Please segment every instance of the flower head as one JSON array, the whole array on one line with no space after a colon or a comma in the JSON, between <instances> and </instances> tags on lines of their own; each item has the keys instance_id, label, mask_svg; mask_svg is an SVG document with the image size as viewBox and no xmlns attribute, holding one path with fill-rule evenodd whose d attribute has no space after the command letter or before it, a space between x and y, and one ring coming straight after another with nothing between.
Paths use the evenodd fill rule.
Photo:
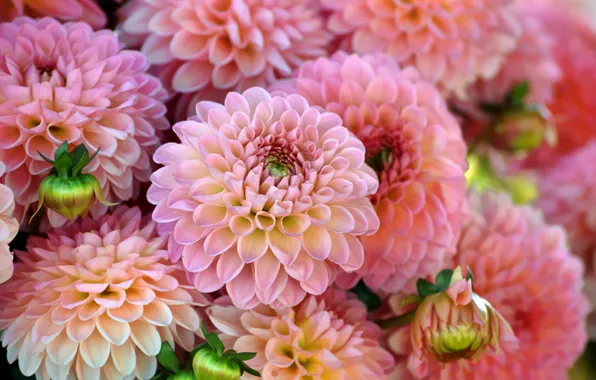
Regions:
<instances>
[{"instance_id":1,"label":"flower head","mask_svg":"<svg viewBox=\"0 0 596 380\"><path fill-rule=\"evenodd\" d=\"M251 308L259 302L280 306L294 306L308 294L322 294L334 280L338 270L353 271L361 267L364 259L362 246L356 236L373 234L378 229L379 221L368 197L378 189L376 174L365 163L365 149L361 142L346 129L338 116L311 108L302 96L273 97L263 89L253 88L242 93L228 93L223 105L211 102L202 102L197 105L198 118L175 124L174 130L182 142L166 144L157 150L153 159L164 166L153 174L147 199L157 205L152 217L167 230L173 231L169 246L171 258L175 261L181 257L186 269L194 275L194 283L201 292L212 292L225 286L234 304L241 308Z\"/></svg>"},{"instance_id":2,"label":"flower head","mask_svg":"<svg viewBox=\"0 0 596 380\"><path fill-rule=\"evenodd\" d=\"M397 359L400 376L430 379L438 378L467 380L493 378L502 379L530 379L559 380L565 378L568 370L583 350L587 339L584 322L588 311L588 305L582 293L582 266L580 261L571 255L566 245L564 231L560 228L544 224L539 213L526 206L514 206L506 195L487 192L481 195L472 192L469 201L470 215L463 227L455 262L463 267L469 267L474 274L474 292L489 302L510 325L519 342L519 349L515 352L504 351L500 356L483 355L477 362L439 364L438 360L421 363L415 354L416 348L411 347L409 327L391 331L388 342ZM400 295L390 296L389 303L395 313L400 314Z\"/></svg>"},{"instance_id":3,"label":"flower head","mask_svg":"<svg viewBox=\"0 0 596 380\"><path fill-rule=\"evenodd\" d=\"M551 223L562 225L567 232L571 251L585 262L585 292L593 306L596 305L596 226L593 219L596 212L596 179L593 174L593 164L596 159L596 142L592 142L584 147L565 157L557 164L547 170L541 172L539 176L540 194L537 205L542 211L546 220ZM588 320L588 330L591 337L596 337L596 314L592 313Z\"/></svg>"},{"instance_id":4,"label":"flower head","mask_svg":"<svg viewBox=\"0 0 596 380\"><path fill-rule=\"evenodd\" d=\"M517 341L507 321L494 309L490 303L473 292L471 278L462 278L461 266L454 271L444 271L439 274L435 287L441 285L438 280L445 279L446 289L437 289L436 293L428 294L417 307L411 328L411 341L414 353L420 361L426 360L426 356L430 353L438 362L450 362L462 359L478 359L488 351L494 354L499 354L500 345L508 352L516 351ZM451 274L450 282L448 279Z\"/></svg>"},{"instance_id":5,"label":"flower head","mask_svg":"<svg viewBox=\"0 0 596 380\"><path fill-rule=\"evenodd\" d=\"M247 311L240 310L231 305L229 300L224 297L218 300L206 312L211 321L222 334L222 339L237 351L257 352L256 358L246 361L248 365L257 370L267 379L307 379L315 376L331 379L388 379L394 363L390 354L379 345L380 328L366 319L367 311L363 303L346 293L335 289L331 289L319 297L309 296L296 307L275 310L263 305Z\"/></svg>"},{"instance_id":6,"label":"flower head","mask_svg":"<svg viewBox=\"0 0 596 380\"><path fill-rule=\"evenodd\" d=\"M13 192L6 186L0 184L0 283L6 282L13 275L13 255L8 245L15 237L19 229L19 222L12 216L15 205ZM3 164L0 161L0 176L4 172L5 168Z\"/></svg>"},{"instance_id":7,"label":"flower head","mask_svg":"<svg viewBox=\"0 0 596 380\"><path fill-rule=\"evenodd\" d=\"M324 55L332 36L325 30L318 0L186 0L178 1L162 0L133 0L121 10L121 29L130 45L141 44L151 63L157 66L164 83L176 92L189 93L208 88L243 90L256 86L266 86L278 77L286 77L305 60Z\"/></svg>"},{"instance_id":8,"label":"flower head","mask_svg":"<svg viewBox=\"0 0 596 380\"><path fill-rule=\"evenodd\" d=\"M25 16L38 17L49 16L64 21L82 21L87 23L96 29L104 27L107 21L106 16L95 0L3 0L0 4L0 22L5 21L10 21L19 16Z\"/></svg>"},{"instance_id":9,"label":"flower head","mask_svg":"<svg viewBox=\"0 0 596 380\"><path fill-rule=\"evenodd\" d=\"M89 25L82 23L68 23L63 25L52 19L19 18L11 23L0 24L0 115L0 159L6 166L6 172L0 180L15 193L15 215L21 221L32 204L38 201L37 189L52 167L38 152L52 158L56 150L66 140L70 148L82 144L90 151L101 149L98 156L84 169L96 178L108 200L116 201L132 199L140 181L148 181L151 173L150 154L160 140L158 130L168 128L168 123L164 116L166 109L162 102L166 93L157 79L145 73L148 65L145 57L140 52L122 51L115 33L108 31L93 32ZM55 225L63 224L67 219L54 212L49 212L50 221ZM104 205L98 205L91 211L100 213L106 210Z\"/></svg>"},{"instance_id":10,"label":"flower head","mask_svg":"<svg viewBox=\"0 0 596 380\"><path fill-rule=\"evenodd\" d=\"M442 268L444 259L452 254L459 232L466 185L464 176L466 148L459 126L435 87L419 78L418 72L412 68L401 69L386 55L349 56L344 53L337 53L329 59L322 58L304 63L293 80L283 81L273 86L276 90L303 95L312 104L340 115L344 125L360 139L366 148L366 160L376 171L379 177L379 189L370 198L381 221L380 229L376 234L360 237L365 249L365 263L359 273L372 288L390 292L400 291L406 286L413 291L416 278L435 273Z\"/></svg>"},{"instance_id":11,"label":"flower head","mask_svg":"<svg viewBox=\"0 0 596 380\"><path fill-rule=\"evenodd\" d=\"M187 284L184 270L168 262L165 247L168 238L158 235L155 223L146 217L142 218L139 210L122 206L109 215L96 219L87 218L66 228L50 231L47 238L29 237L27 252L15 252L20 260L15 266L15 275L0 287L0 295L3 307L0 311L0 326L3 330L2 343L7 349L10 363L18 359L20 371L27 376L35 375L41 378L63 379L69 377L83 379L100 378L150 378L156 372L156 358L163 341L179 345L187 351L194 349L200 318L193 306L204 306L210 301Z\"/></svg>"},{"instance_id":12,"label":"flower head","mask_svg":"<svg viewBox=\"0 0 596 380\"><path fill-rule=\"evenodd\" d=\"M488 0L480 2L473 0L443 0L427 1L389 0L385 1L363 0L322 0L323 5L332 12L327 25L331 31L345 39L344 44L347 49L359 54L381 52L387 53L402 66L412 64L421 71L423 78L437 84L443 91L456 93L459 97L465 97L465 89L478 79L490 79L496 75L506 55L515 48L520 31L514 10L514 0Z\"/></svg>"}]
</instances>

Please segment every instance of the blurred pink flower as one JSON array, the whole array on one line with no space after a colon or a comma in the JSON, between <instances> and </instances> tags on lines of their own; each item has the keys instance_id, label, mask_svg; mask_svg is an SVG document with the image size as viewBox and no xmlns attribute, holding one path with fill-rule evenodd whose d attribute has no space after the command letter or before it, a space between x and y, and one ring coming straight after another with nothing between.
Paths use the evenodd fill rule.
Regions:
<instances>
[{"instance_id":1,"label":"blurred pink flower","mask_svg":"<svg viewBox=\"0 0 596 380\"><path fill-rule=\"evenodd\" d=\"M12 20L19 16L23 16L40 17L47 16L55 18L61 21L82 21L87 23L95 29L103 28L107 21L106 16L95 0L2 0L0 3L0 22Z\"/></svg>"},{"instance_id":2,"label":"blurred pink flower","mask_svg":"<svg viewBox=\"0 0 596 380\"><path fill-rule=\"evenodd\" d=\"M201 292L212 292L225 286L235 305L240 308L252 308L259 302L277 307L291 307L302 301L307 293L317 295L323 293L334 280L338 270L351 272L361 267L364 259L362 246L356 236L374 234L380 224L368 196L376 192L378 183L375 173L364 163L365 149L361 142L342 126L341 118L332 113L322 113L308 105L302 96L273 97L264 89L252 88L241 94L232 92L228 94L223 105L212 102L202 102L197 105L198 118L176 124L174 130L182 142L165 144L156 151L154 161L165 166L152 175L152 185L148 193L148 200L157 206L152 217L173 234L169 244L170 256L175 262L181 257L186 269L194 275L194 284Z\"/></svg>"},{"instance_id":3,"label":"blurred pink flower","mask_svg":"<svg viewBox=\"0 0 596 380\"><path fill-rule=\"evenodd\" d=\"M256 352L258 356L247 362L250 367L259 370L264 379L278 379L282 380L314 378L329 379L370 379L389 380L388 374L392 371L394 361L390 354L379 345L381 330L375 323L366 320L367 312L366 307L352 294L330 288L326 293L319 297L309 296L301 303L293 308L274 310L264 305L260 305L251 310L246 311L235 308L227 297L220 298L206 312L211 321L222 334L220 336L227 346L239 352ZM254 376L246 375L242 379L254 379Z\"/></svg>"},{"instance_id":4,"label":"blurred pink flower","mask_svg":"<svg viewBox=\"0 0 596 380\"><path fill-rule=\"evenodd\" d=\"M332 36L324 29L324 21L320 14L318 1L308 0L133 0L120 11L122 36L129 46L140 45L152 64L159 66L157 70L165 85L179 93L192 93L211 86L217 89L231 89L242 91L254 86L266 86L278 77L286 77L305 60L324 55Z\"/></svg>"},{"instance_id":5,"label":"blurred pink flower","mask_svg":"<svg viewBox=\"0 0 596 380\"><path fill-rule=\"evenodd\" d=\"M423 1L395 0L321 0L322 4L332 12L328 22L328 28L337 35L344 37L343 47L358 54L380 52L388 53L401 65L414 65L421 71L423 78L437 84L443 90L463 98L467 87L478 79L490 79L496 75L506 55L515 48L520 31L514 12L514 0L445 0Z\"/></svg>"},{"instance_id":6,"label":"blurred pink flower","mask_svg":"<svg viewBox=\"0 0 596 380\"><path fill-rule=\"evenodd\" d=\"M517 84L524 81L528 82L530 91L525 100L531 104L545 104L553 100L554 86L563 75L555 59L553 52L555 40L549 32L550 26L539 16L544 10L544 5L535 0L525 0L516 6L516 12L522 28L522 33L515 50L507 55L497 76L489 80L480 80L467 90L468 99L476 103L485 102L498 103L503 100L509 91Z\"/></svg>"},{"instance_id":7,"label":"blurred pink flower","mask_svg":"<svg viewBox=\"0 0 596 380\"><path fill-rule=\"evenodd\" d=\"M401 328L393 331L387 342L397 358L397 379L421 378L428 379L459 379L463 380L484 379L514 380L523 379L558 380L567 378L567 372L582 352L586 343L585 318L589 308L586 300L582 293L582 264L568 250L563 229L544 224L539 213L528 207L514 206L506 195L488 192L482 195L472 193L469 200L470 215L463 228L455 263L464 267L469 266L474 275L474 292L489 301L511 326L515 335L519 340L519 348L515 353L505 352L498 356L483 355L476 363L468 361L441 365L432 361L423 366L412 352L409 328ZM396 315L403 312L399 305L401 298L398 294L389 297L389 304Z\"/></svg>"},{"instance_id":8,"label":"blurred pink flower","mask_svg":"<svg viewBox=\"0 0 596 380\"><path fill-rule=\"evenodd\" d=\"M0 180L15 193L16 208L15 215L21 221L32 204L38 201L37 191L41 181L49 172L51 165L44 161L37 151L51 158L61 142L68 141L71 148L83 143L92 153L101 147L99 154L84 171L91 173L96 177L110 201L130 200L138 189L138 181L148 181L152 170L150 156L159 141L157 130L168 129L163 101L166 95L158 79L145 73L148 64L143 54L131 51L122 51L115 33L110 31L93 32L89 25L82 23L68 23L63 25L50 18L35 20L28 18L19 18L11 23L0 24L0 125L0 159L6 166L6 173ZM63 224L66 219L53 212L49 212L50 220L54 226ZM105 212L105 206L95 206L95 213Z\"/></svg>"},{"instance_id":9,"label":"blurred pink flower","mask_svg":"<svg viewBox=\"0 0 596 380\"><path fill-rule=\"evenodd\" d=\"M575 152L562 158L559 163L539 175L540 189L540 197L537 202L537 206L543 211L546 220L550 223L562 225L567 231L568 239L572 252L581 258L585 264L585 291L592 305L596 307L596 179L593 168L596 161L596 142L594 141ZM588 320L588 328L591 337L596 338L596 313L592 313Z\"/></svg>"},{"instance_id":10,"label":"blurred pink flower","mask_svg":"<svg viewBox=\"0 0 596 380\"><path fill-rule=\"evenodd\" d=\"M413 68L401 69L386 55L349 56L342 52L334 54L330 59L323 58L305 63L299 70L293 80L282 81L274 85L275 89L290 93L295 92L305 97L309 103L340 115L344 125L365 144L367 161L376 169L380 180L379 190L370 198L382 223L377 234L360 237L365 249L364 267L358 272L370 287L388 292L396 292L404 289L413 290L417 278L435 273L442 268L444 259L453 254L462 218L462 207L466 191L464 172L467 166L465 161L466 149L459 126L449 111L435 87L419 78L418 72ZM342 287L352 286L358 277L352 274L350 282L345 276L342 280Z\"/></svg>"},{"instance_id":11,"label":"blurred pink flower","mask_svg":"<svg viewBox=\"0 0 596 380\"><path fill-rule=\"evenodd\" d=\"M15 207L14 198L14 194L9 188L4 185L0 184L0 283L6 282L13 275L13 255L8 245L14 238L18 232L19 228L19 223L12 215ZM0 161L0 175L2 175L5 170L4 164Z\"/></svg>"},{"instance_id":12,"label":"blurred pink flower","mask_svg":"<svg viewBox=\"0 0 596 380\"><path fill-rule=\"evenodd\" d=\"M539 169L556 164L563 156L581 147L596 136L596 99L593 89L596 84L596 31L592 26L559 1L551 1L551 5L546 5L534 8L534 13L547 28L549 35L554 41L553 47L555 60L562 70L562 76L555 87L554 92L554 99L547 105L553 116L557 132L557 143L555 147L543 146L524 162L525 167Z\"/></svg>"},{"instance_id":13,"label":"blurred pink flower","mask_svg":"<svg viewBox=\"0 0 596 380\"><path fill-rule=\"evenodd\" d=\"M191 306L205 306L210 300L187 284L184 270L170 263L165 248L168 239L158 235L156 226L149 216L142 218L139 209L120 206L112 214L96 219L87 218L67 228L50 231L47 239L35 236L29 237L28 252L15 252L20 261L15 264L15 275L0 287L0 298L3 306L0 312L0 326L3 330L2 345L7 348L9 363L18 360L20 370L24 375L47 379L151 378L155 374L157 366L156 356L165 340L173 347L176 343L189 352L195 347L200 323L199 313Z\"/></svg>"}]
</instances>

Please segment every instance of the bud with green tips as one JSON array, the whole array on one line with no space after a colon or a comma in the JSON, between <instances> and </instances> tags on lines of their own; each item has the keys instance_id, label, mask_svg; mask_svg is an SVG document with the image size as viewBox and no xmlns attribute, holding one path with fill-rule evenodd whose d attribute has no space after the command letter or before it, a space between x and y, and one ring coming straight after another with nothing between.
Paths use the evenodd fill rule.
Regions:
<instances>
[{"instance_id":1,"label":"bud with green tips","mask_svg":"<svg viewBox=\"0 0 596 380\"><path fill-rule=\"evenodd\" d=\"M201 329L205 337L206 342L195 350L192 365L197 380L238 380L245 371L254 376L260 376L259 372L247 366L244 361L249 360L255 357L257 353L238 353L233 350L224 351L225 347L217 335L212 332L207 332L204 324L202 324Z\"/></svg>"},{"instance_id":2,"label":"bud with green tips","mask_svg":"<svg viewBox=\"0 0 596 380\"><path fill-rule=\"evenodd\" d=\"M86 216L89 211L96 201L108 206L117 205L105 200L100 184L94 176L88 173L82 174L82 169L98 154L99 150L90 157L84 145L77 146L72 152L68 152L68 144L65 140L55 152L53 161L39 153L42 158L53 165L50 175L41 182L39 189L39 206L32 218L40 211L43 206L48 208L69 219L73 219L79 216Z\"/></svg>"}]
</instances>

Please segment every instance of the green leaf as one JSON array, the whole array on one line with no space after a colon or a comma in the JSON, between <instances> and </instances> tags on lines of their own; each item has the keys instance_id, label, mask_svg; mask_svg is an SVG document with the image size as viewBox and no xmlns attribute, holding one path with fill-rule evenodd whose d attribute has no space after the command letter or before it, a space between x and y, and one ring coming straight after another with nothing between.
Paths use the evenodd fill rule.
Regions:
<instances>
[{"instance_id":1,"label":"green leaf","mask_svg":"<svg viewBox=\"0 0 596 380\"><path fill-rule=\"evenodd\" d=\"M228 359L236 361L245 361L253 359L257 354L254 352L243 352L239 353L235 353L228 355L227 356Z\"/></svg>"},{"instance_id":2,"label":"green leaf","mask_svg":"<svg viewBox=\"0 0 596 380\"><path fill-rule=\"evenodd\" d=\"M453 274L453 270L449 269L445 269L438 274L436 278L436 282L435 285L440 291L444 291L449 288L449 285Z\"/></svg>"},{"instance_id":3,"label":"green leaf","mask_svg":"<svg viewBox=\"0 0 596 380\"><path fill-rule=\"evenodd\" d=\"M246 363L242 362L239 363L239 365L242 373L244 373L245 372L257 377L261 377L260 373L257 371L249 367Z\"/></svg>"},{"instance_id":4,"label":"green leaf","mask_svg":"<svg viewBox=\"0 0 596 380\"><path fill-rule=\"evenodd\" d=\"M518 107L523 106L524 100L529 91L529 84L526 80L515 85L507 95L506 101L509 106Z\"/></svg>"},{"instance_id":5,"label":"green leaf","mask_svg":"<svg viewBox=\"0 0 596 380\"><path fill-rule=\"evenodd\" d=\"M157 356L157 360L162 367L170 372L175 373L179 372L180 368L179 362L176 356L174 351L168 342L163 342L160 351Z\"/></svg>"},{"instance_id":6,"label":"green leaf","mask_svg":"<svg viewBox=\"0 0 596 380\"><path fill-rule=\"evenodd\" d=\"M417 284L416 284L419 295L424 297L440 292L440 290L433 284L423 279L418 279Z\"/></svg>"},{"instance_id":7,"label":"green leaf","mask_svg":"<svg viewBox=\"0 0 596 380\"><path fill-rule=\"evenodd\" d=\"M373 311L378 309L382 306L382 302L381 298L365 285L363 281L359 281L359 283L353 288L349 290L354 293L358 297L360 301L364 303L369 311Z\"/></svg>"},{"instance_id":8,"label":"green leaf","mask_svg":"<svg viewBox=\"0 0 596 380\"><path fill-rule=\"evenodd\" d=\"M56 150L54 154L54 160L57 161L59 157L69 153L68 150L68 142L66 141L64 141Z\"/></svg>"},{"instance_id":9,"label":"green leaf","mask_svg":"<svg viewBox=\"0 0 596 380\"><path fill-rule=\"evenodd\" d=\"M73 161L72 174L73 176L77 176L81 170L89 161L88 152L85 146L81 144L74 149L71 153L71 157Z\"/></svg>"},{"instance_id":10,"label":"green leaf","mask_svg":"<svg viewBox=\"0 0 596 380\"><path fill-rule=\"evenodd\" d=\"M220 356L222 355L225 349L225 347L219 338L215 333L211 332L207 332L204 322L201 325L201 330L206 340L213 351L214 351Z\"/></svg>"}]
</instances>

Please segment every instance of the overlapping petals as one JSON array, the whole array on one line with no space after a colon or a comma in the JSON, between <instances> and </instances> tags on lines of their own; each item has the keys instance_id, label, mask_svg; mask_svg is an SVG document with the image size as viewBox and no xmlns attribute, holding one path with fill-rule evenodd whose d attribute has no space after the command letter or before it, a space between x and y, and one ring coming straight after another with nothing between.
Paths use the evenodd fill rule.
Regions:
<instances>
[{"instance_id":1,"label":"overlapping petals","mask_svg":"<svg viewBox=\"0 0 596 380\"><path fill-rule=\"evenodd\" d=\"M286 77L305 60L324 55L332 36L325 30L318 0L186 0L179 1L165 0L133 0L121 10L123 38L131 45L142 45L141 49L157 68L166 85L176 92L189 93L212 88L242 91L254 86L266 86L278 77Z\"/></svg>"},{"instance_id":2,"label":"overlapping petals","mask_svg":"<svg viewBox=\"0 0 596 380\"><path fill-rule=\"evenodd\" d=\"M371 288L391 292L403 291L407 286L410 292L417 278L433 274L442 268L445 259L453 254L461 223L466 187L464 178L466 149L459 125L449 112L439 93L434 86L420 79L417 71L412 67L401 70L387 55L350 56L340 52L327 59L323 58L305 63L292 80L282 81L273 87L277 90L303 95L312 104L340 115L345 126L365 144L367 161L378 172L380 183L378 191L370 197L381 222L379 233L361 238L365 251L365 265L358 272ZM350 287L359 276L342 277L342 285Z\"/></svg>"},{"instance_id":3,"label":"overlapping petals","mask_svg":"<svg viewBox=\"0 0 596 380\"><path fill-rule=\"evenodd\" d=\"M45 16L53 17L62 21L82 21L87 23L94 28L101 28L105 26L107 18L95 0L3 0L0 4L0 21L10 21L20 16L42 17Z\"/></svg>"},{"instance_id":4,"label":"overlapping petals","mask_svg":"<svg viewBox=\"0 0 596 380\"><path fill-rule=\"evenodd\" d=\"M358 300L341 291L331 289L320 297L309 296L301 303L293 308L273 310L263 304L249 311L240 310L231 305L227 297L219 299L207 311L208 316L213 324L222 332L221 339L238 352L246 351L256 352L257 356L246 363L258 370L265 379L300 379L314 377L333 379L372 379L389 380L388 376L393 368L394 362L390 354L379 345L380 328L372 322L366 320L366 307ZM246 374L243 379L255 378Z\"/></svg>"},{"instance_id":5,"label":"overlapping petals","mask_svg":"<svg viewBox=\"0 0 596 380\"><path fill-rule=\"evenodd\" d=\"M515 48L520 31L514 10L514 0L437 0L433 1L419 0L322 0L323 5L332 12L327 24L330 30L344 39L343 46L347 49L359 54L381 52L389 53L400 65L414 65L420 70L424 78L436 84L447 93L454 93L460 97L465 97L465 89L478 79L490 79L496 75L506 55Z\"/></svg>"},{"instance_id":6,"label":"overlapping petals","mask_svg":"<svg viewBox=\"0 0 596 380\"><path fill-rule=\"evenodd\" d=\"M464 226L455 260L458 266L469 266L474 274L474 291L489 302L509 323L519 341L519 349L513 353L505 351L499 356L484 355L476 362L451 363L441 366L434 362L422 367L416 358L409 343L409 328L400 328L391 333L388 342L397 359L399 368L396 378L453 379L533 379L556 380L567 378L567 372L581 353L587 340L584 321L588 311L587 301L582 293L582 263L571 254L566 244L564 232L560 227L546 225L537 211L527 207L514 206L505 194L486 193L480 196L474 193L470 197L470 216ZM388 302L396 314L401 314L400 296L392 296Z\"/></svg>"},{"instance_id":7,"label":"overlapping petals","mask_svg":"<svg viewBox=\"0 0 596 380\"><path fill-rule=\"evenodd\" d=\"M37 190L42 179L49 173L51 165L44 161L37 151L51 158L57 147L66 140L71 147L83 143L92 152L101 149L97 157L84 171L94 173L109 200L118 201L132 199L140 181L148 181L151 173L150 155L159 141L159 130L169 127L164 115L166 110L162 101L166 95L158 79L145 73L148 64L143 54L131 51L122 51L115 33L108 31L93 32L89 25L82 23L69 23L62 25L53 19L45 18L38 20L19 18L11 23L0 23L0 159L6 166L6 172L0 180L14 192L16 204L15 215L22 220L32 204L38 200ZM66 219L50 211L50 221L55 225L63 224ZM105 207L97 206L95 212L105 212Z\"/></svg>"},{"instance_id":8,"label":"overlapping petals","mask_svg":"<svg viewBox=\"0 0 596 380\"><path fill-rule=\"evenodd\" d=\"M157 151L153 159L164 166L153 174L148 200L157 205L152 217L167 231L172 231L169 247L171 257L175 261L181 258L186 269L194 275L194 284L201 292L210 292L225 287L235 305L241 308L252 308L260 302L277 307L291 307L302 301L306 294L322 294L333 281L339 270L351 272L362 267L364 252L357 236L374 234L380 223L368 197L376 192L378 183L375 173L365 163L365 146L343 126L340 118L332 113L322 113L308 105L302 96L273 97L263 89L253 88L241 93L229 93L223 104L204 102L197 104L198 118L174 125L174 130L182 142L163 145Z\"/></svg>"},{"instance_id":9,"label":"overlapping petals","mask_svg":"<svg viewBox=\"0 0 596 380\"><path fill-rule=\"evenodd\" d=\"M0 184L0 283L6 282L13 275L13 254L8 245L15 237L19 229L18 221L12 216L15 206L13 192L7 187ZM5 168L1 161L0 164L0 176L4 172Z\"/></svg>"},{"instance_id":10,"label":"overlapping petals","mask_svg":"<svg viewBox=\"0 0 596 380\"><path fill-rule=\"evenodd\" d=\"M168 341L172 347L178 345L189 352L197 343L196 332L200 325L199 313L191 306L205 306L210 301L187 284L184 271L167 260L166 238L158 235L155 223L148 217L142 218L139 209L121 206L111 214L98 219L87 218L69 227L51 231L47 238L31 237L26 252L15 252L20 261L15 266L15 275L0 287L0 297L3 306L0 312L0 327L4 330L1 343L7 348L9 363L17 360L22 373L27 376L35 375L43 379L89 379L110 378L114 379L151 378L155 373L157 366L156 357L163 341Z\"/></svg>"}]
</instances>

